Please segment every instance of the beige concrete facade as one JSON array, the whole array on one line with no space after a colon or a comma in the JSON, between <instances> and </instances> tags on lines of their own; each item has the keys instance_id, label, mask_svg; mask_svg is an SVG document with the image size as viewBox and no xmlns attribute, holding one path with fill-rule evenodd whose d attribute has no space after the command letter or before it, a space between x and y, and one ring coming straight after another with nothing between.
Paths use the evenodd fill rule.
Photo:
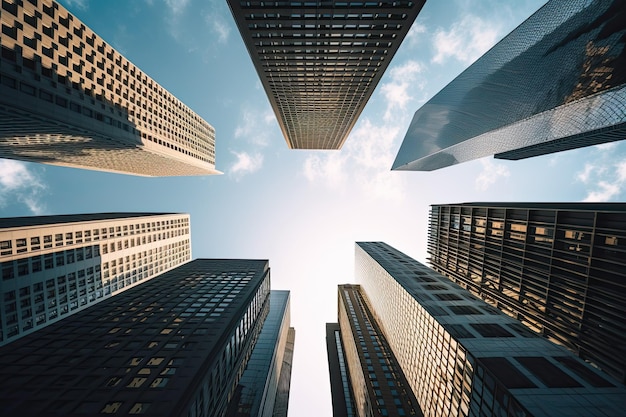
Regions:
<instances>
[{"instance_id":1,"label":"beige concrete facade","mask_svg":"<svg viewBox=\"0 0 626 417\"><path fill-rule=\"evenodd\" d=\"M1 9L0 110L0 157L58 165L147 176L205 175L220 174L215 169L215 132L213 127L125 58L63 7L51 0L3 0Z\"/></svg>"},{"instance_id":2,"label":"beige concrete facade","mask_svg":"<svg viewBox=\"0 0 626 417\"><path fill-rule=\"evenodd\" d=\"M6 344L101 301L142 283L191 260L190 221L188 214L162 214L108 213L89 215L48 216L8 219L0 219L0 346Z\"/></svg>"}]
</instances>

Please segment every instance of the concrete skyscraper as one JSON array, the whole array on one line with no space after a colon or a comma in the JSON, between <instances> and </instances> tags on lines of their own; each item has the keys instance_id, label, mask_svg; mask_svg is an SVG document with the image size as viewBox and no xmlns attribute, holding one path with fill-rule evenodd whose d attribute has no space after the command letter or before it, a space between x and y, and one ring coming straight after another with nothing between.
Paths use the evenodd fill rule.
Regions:
<instances>
[{"instance_id":1,"label":"concrete skyscraper","mask_svg":"<svg viewBox=\"0 0 626 417\"><path fill-rule=\"evenodd\" d=\"M147 281L167 271L191 260L190 220L188 214L144 213L100 213L8 218L0 218L0 346L4 345L97 303Z\"/></svg>"},{"instance_id":2,"label":"concrete skyscraper","mask_svg":"<svg viewBox=\"0 0 626 417\"><path fill-rule=\"evenodd\" d=\"M220 417L225 415L230 400L234 395L270 307L270 281L268 260L216 260L198 259L173 269L142 285L132 288L0 349L0 414L4 416L47 415L71 416L116 414L121 415L142 414L152 416Z\"/></svg>"},{"instance_id":3,"label":"concrete skyscraper","mask_svg":"<svg viewBox=\"0 0 626 417\"><path fill-rule=\"evenodd\" d=\"M35 162L146 176L205 175L220 173L215 169L215 133L213 127L139 69L59 4L51 0L2 0L2 20L0 74L0 157Z\"/></svg>"},{"instance_id":4,"label":"concrete skyscraper","mask_svg":"<svg viewBox=\"0 0 626 417\"><path fill-rule=\"evenodd\" d=\"M429 262L434 269L550 340L563 345L582 358L592 363L626 384L626 256L626 203L466 203L460 204L432 205L428 245Z\"/></svg>"},{"instance_id":5,"label":"concrete skyscraper","mask_svg":"<svg viewBox=\"0 0 626 417\"><path fill-rule=\"evenodd\" d=\"M514 160L613 141L622 140L626 137L626 3L620 0L551 0L503 39L433 97L416 112L393 164L393 170L429 171L491 155L497 158Z\"/></svg>"},{"instance_id":6,"label":"concrete skyscraper","mask_svg":"<svg viewBox=\"0 0 626 417\"><path fill-rule=\"evenodd\" d=\"M626 406L626 387L587 364L565 349L533 333L520 323L479 299L447 278L381 242L361 242L356 244L355 277L365 297L366 305L394 355L424 415L477 416L613 416L622 415ZM344 356L350 358L346 351L356 349L342 336ZM378 380L370 375L364 377L366 386ZM361 327L364 334L357 344L367 346L365 330ZM348 362L347 369L353 381L352 364ZM377 358L383 357L382 350L374 349ZM366 415L356 406L355 415ZM357 396L358 390L352 382L352 388Z\"/></svg>"},{"instance_id":7,"label":"concrete skyscraper","mask_svg":"<svg viewBox=\"0 0 626 417\"><path fill-rule=\"evenodd\" d=\"M243 1L227 0L289 148L294 149L340 149L426 0L408 0L364 2L317 0L308 2L294 1Z\"/></svg>"}]
</instances>

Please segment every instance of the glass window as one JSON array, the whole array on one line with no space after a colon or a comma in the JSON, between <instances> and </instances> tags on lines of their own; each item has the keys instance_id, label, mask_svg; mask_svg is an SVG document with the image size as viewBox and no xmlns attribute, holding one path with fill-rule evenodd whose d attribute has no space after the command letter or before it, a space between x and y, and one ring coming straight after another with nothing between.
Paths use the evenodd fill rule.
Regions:
<instances>
[{"instance_id":1,"label":"glass window","mask_svg":"<svg viewBox=\"0 0 626 417\"><path fill-rule=\"evenodd\" d=\"M122 404L122 402L110 402L106 404L100 412L106 414L110 414L117 413Z\"/></svg>"}]
</instances>

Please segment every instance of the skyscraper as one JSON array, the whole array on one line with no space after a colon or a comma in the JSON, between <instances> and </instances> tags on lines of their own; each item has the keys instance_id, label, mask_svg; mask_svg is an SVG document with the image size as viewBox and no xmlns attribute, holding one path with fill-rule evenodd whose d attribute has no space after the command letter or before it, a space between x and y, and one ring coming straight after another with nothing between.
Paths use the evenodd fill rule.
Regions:
<instances>
[{"instance_id":1,"label":"skyscraper","mask_svg":"<svg viewBox=\"0 0 626 417\"><path fill-rule=\"evenodd\" d=\"M228 1L231 10L288 145L292 149L340 149L426 0L407 1L345 2L315 0L310 2L290 1Z\"/></svg>"},{"instance_id":2,"label":"skyscraper","mask_svg":"<svg viewBox=\"0 0 626 417\"><path fill-rule=\"evenodd\" d=\"M326 323L326 340L332 403L333 417L351 417L355 416L354 403L350 378L341 340L341 331L338 323Z\"/></svg>"},{"instance_id":3,"label":"skyscraper","mask_svg":"<svg viewBox=\"0 0 626 417\"><path fill-rule=\"evenodd\" d=\"M88 214L0 218L0 268L3 277L0 283L0 346L6 344L155 277L190 260L191 254L189 214L161 213L100 213Z\"/></svg>"},{"instance_id":4,"label":"skyscraper","mask_svg":"<svg viewBox=\"0 0 626 417\"><path fill-rule=\"evenodd\" d=\"M345 369L338 369L341 374L341 390L337 386L332 388L334 407L340 406L341 398L344 398L347 416L419 416L423 415L402 370L376 321L375 316L369 306L369 301L358 285L340 285L338 289L338 310L339 332L333 330L335 346L330 338L329 361L331 376L331 384L337 384L338 380L331 375L338 371L331 366L336 359ZM331 352L336 352L337 357L331 357ZM344 378L343 373L349 377L349 382ZM338 395L334 393L339 389ZM338 413L334 417L342 415Z\"/></svg>"},{"instance_id":5,"label":"skyscraper","mask_svg":"<svg viewBox=\"0 0 626 417\"><path fill-rule=\"evenodd\" d=\"M447 278L383 243L377 242L360 242L356 244L355 274L378 325L404 373L424 415L485 416L556 416L622 415L626 405L626 387L585 363L565 349L535 334L515 320L479 299Z\"/></svg>"},{"instance_id":6,"label":"skyscraper","mask_svg":"<svg viewBox=\"0 0 626 417\"><path fill-rule=\"evenodd\" d=\"M295 330L290 324L290 291L282 291L272 290L269 295L270 309L244 372L229 405L228 416L233 417L286 417L287 413Z\"/></svg>"},{"instance_id":7,"label":"skyscraper","mask_svg":"<svg viewBox=\"0 0 626 417\"><path fill-rule=\"evenodd\" d=\"M270 280L268 262L263 260L212 260L200 259L180 266L142 285L132 288L0 349L0 414L4 416L47 415L100 415L104 414L161 416L224 417L229 401L233 396L269 309Z\"/></svg>"},{"instance_id":8,"label":"skyscraper","mask_svg":"<svg viewBox=\"0 0 626 417\"><path fill-rule=\"evenodd\" d=\"M420 108L415 114L391 169L428 171L491 155L504 159L519 159L623 139L626 133L626 5L621 0L551 0L486 53Z\"/></svg>"},{"instance_id":9,"label":"skyscraper","mask_svg":"<svg viewBox=\"0 0 626 417\"><path fill-rule=\"evenodd\" d=\"M0 157L35 162L146 176L205 175L220 173L215 169L215 133L213 127L134 65L59 4L51 0L26 1L6 0L2 2L2 25L0 71Z\"/></svg>"},{"instance_id":10,"label":"skyscraper","mask_svg":"<svg viewBox=\"0 0 626 417\"><path fill-rule=\"evenodd\" d=\"M626 384L626 221L626 203L467 203L461 204L433 205L431 210L428 249L432 268L448 277L468 290L552 341L563 345L582 358L592 363Z\"/></svg>"}]
</instances>

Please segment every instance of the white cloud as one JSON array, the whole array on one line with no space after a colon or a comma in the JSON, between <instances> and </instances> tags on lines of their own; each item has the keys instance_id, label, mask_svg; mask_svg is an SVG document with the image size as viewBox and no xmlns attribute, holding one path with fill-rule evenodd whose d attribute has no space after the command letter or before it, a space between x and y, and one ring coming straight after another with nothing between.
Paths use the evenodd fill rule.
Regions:
<instances>
[{"instance_id":1,"label":"white cloud","mask_svg":"<svg viewBox=\"0 0 626 417\"><path fill-rule=\"evenodd\" d=\"M184 34L186 30L185 24L183 22L183 15L189 3L189 0L163 0L168 10L165 14L165 19L170 35L176 40L180 42L187 42L187 36Z\"/></svg>"},{"instance_id":2,"label":"white cloud","mask_svg":"<svg viewBox=\"0 0 626 417\"><path fill-rule=\"evenodd\" d=\"M189 3L189 0L164 0L165 3L169 10L171 14L175 15L179 15L183 13Z\"/></svg>"},{"instance_id":3,"label":"white cloud","mask_svg":"<svg viewBox=\"0 0 626 417\"><path fill-rule=\"evenodd\" d=\"M610 151L616 149L618 146L618 142L607 142L609 143L598 144L600 145L595 145L595 148L601 151Z\"/></svg>"},{"instance_id":4,"label":"white cloud","mask_svg":"<svg viewBox=\"0 0 626 417\"><path fill-rule=\"evenodd\" d=\"M607 181L600 181L597 185L598 189L594 191L589 192L587 196L583 201L586 202L603 202L608 201L612 198L616 196L620 193L620 184L605 182Z\"/></svg>"},{"instance_id":5,"label":"white cloud","mask_svg":"<svg viewBox=\"0 0 626 417\"><path fill-rule=\"evenodd\" d=\"M583 170L577 174L577 179L582 182L584 183L588 183L591 175L594 170L594 166L588 163L586 163Z\"/></svg>"},{"instance_id":6,"label":"white cloud","mask_svg":"<svg viewBox=\"0 0 626 417\"><path fill-rule=\"evenodd\" d=\"M494 162L490 157L479 159L482 166L482 170L477 177L475 181L475 187L480 191L485 191L499 179L508 177L510 173L509 169L505 165Z\"/></svg>"},{"instance_id":7,"label":"white cloud","mask_svg":"<svg viewBox=\"0 0 626 417\"><path fill-rule=\"evenodd\" d=\"M75 7L82 10L86 10L87 8L87 0L65 0L64 2L66 6L66 7L70 8Z\"/></svg>"},{"instance_id":8,"label":"white cloud","mask_svg":"<svg viewBox=\"0 0 626 417\"><path fill-rule=\"evenodd\" d=\"M267 146L270 142L269 136L273 131L272 126L276 124L276 118L270 107L263 110L254 109L248 106L243 106L241 112L240 120L235 129L234 136L238 138L246 139L250 143L262 147Z\"/></svg>"},{"instance_id":9,"label":"white cloud","mask_svg":"<svg viewBox=\"0 0 626 417\"><path fill-rule=\"evenodd\" d=\"M304 176L311 182L322 182L327 186L334 189L341 188L345 185L347 178L347 174L344 168L347 162L347 156L340 151L329 151L322 154L311 154L305 161L303 171Z\"/></svg>"},{"instance_id":10,"label":"white cloud","mask_svg":"<svg viewBox=\"0 0 626 417\"><path fill-rule=\"evenodd\" d=\"M474 61L494 45L498 38L501 28L500 24L494 24L493 21L487 21L475 15L467 14L460 20L454 23L448 31L439 28L434 35L434 45L436 53L432 60L434 63L443 63L449 58L453 58L463 63L468 64Z\"/></svg>"},{"instance_id":11,"label":"white cloud","mask_svg":"<svg viewBox=\"0 0 626 417\"><path fill-rule=\"evenodd\" d=\"M263 161L263 154L258 153L251 154L247 152L241 152L231 151L236 157L235 163L231 166L229 170L229 174L233 176L238 180L243 176L257 171L262 167Z\"/></svg>"},{"instance_id":12,"label":"white cloud","mask_svg":"<svg viewBox=\"0 0 626 417\"><path fill-rule=\"evenodd\" d=\"M411 27L406 36L404 42L408 42L409 46L413 47L419 44L423 40L425 32L427 34L427 29L425 25L415 22Z\"/></svg>"},{"instance_id":13,"label":"white cloud","mask_svg":"<svg viewBox=\"0 0 626 417\"><path fill-rule=\"evenodd\" d=\"M381 91L385 98L387 103L386 111L383 117L384 121L390 121L393 117L395 111L404 111L409 101L413 99L409 92L409 88L414 89L423 89L423 85L416 85L415 81L416 77L422 70L422 65L415 61L411 60L401 66L393 68L389 71L390 81L381 85Z\"/></svg>"},{"instance_id":14,"label":"white cloud","mask_svg":"<svg viewBox=\"0 0 626 417\"><path fill-rule=\"evenodd\" d=\"M360 192L369 198L378 199L401 201L405 198L405 188L404 177L390 171L390 166L393 159L393 152L400 129L398 125L373 125L369 119L364 119L357 126L341 151L334 151L312 154L306 159L303 168L303 174L310 182L324 185L332 189L342 189L349 185L356 184Z\"/></svg>"},{"instance_id":15,"label":"white cloud","mask_svg":"<svg viewBox=\"0 0 626 417\"><path fill-rule=\"evenodd\" d=\"M616 165L616 169L618 181L622 182L626 182L626 160L620 162Z\"/></svg>"},{"instance_id":16,"label":"white cloud","mask_svg":"<svg viewBox=\"0 0 626 417\"><path fill-rule=\"evenodd\" d=\"M46 190L46 186L36 173L30 170L26 164L22 162L11 160L0 160L0 207L6 206L8 201L16 201L26 205L32 214L42 214L45 209L44 205L40 200L42 192Z\"/></svg>"},{"instance_id":17,"label":"white cloud","mask_svg":"<svg viewBox=\"0 0 626 417\"><path fill-rule=\"evenodd\" d=\"M215 13L210 13L205 16L205 21L209 26L211 30L217 37L217 41L222 44L227 43L230 33L230 28L225 20L219 15Z\"/></svg>"},{"instance_id":18,"label":"white cloud","mask_svg":"<svg viewBox=\"0 0 626 417\"><path fill-rule=\"evenodd\" d=\"M591 153L587 150L581 150L580 154L585 156L587 160L584 164L583 169L576 174L575 179L586 186L586 195L583 201L596 202L609 201L618 199L626 190L626 157L624 154L624 144L619 144L605 149L599 148L601 152L595 153Z\"/></svg>"}]
</instances>

